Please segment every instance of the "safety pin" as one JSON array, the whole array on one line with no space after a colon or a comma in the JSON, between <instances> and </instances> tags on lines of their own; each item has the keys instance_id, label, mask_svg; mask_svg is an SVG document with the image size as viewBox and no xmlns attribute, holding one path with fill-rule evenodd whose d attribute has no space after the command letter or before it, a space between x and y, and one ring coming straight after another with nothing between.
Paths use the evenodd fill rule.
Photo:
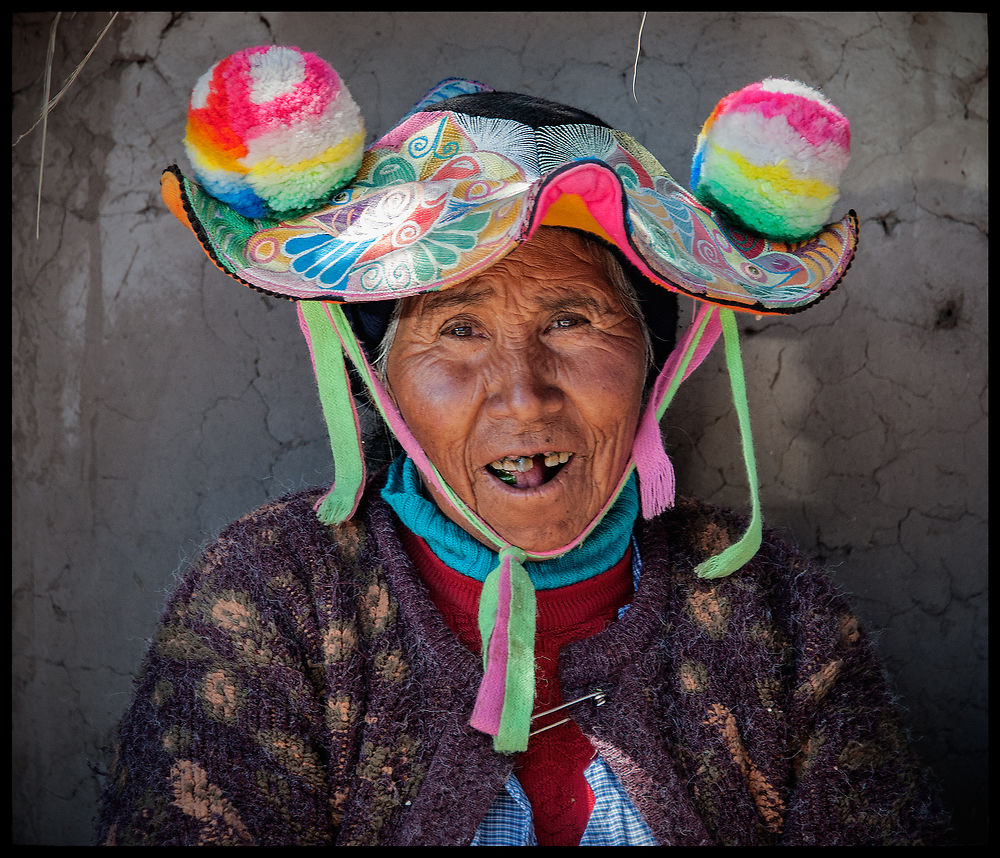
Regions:
<instances>
[{"instance_id":1,"label":"safety pin","mask_svg":"<svg viewBox=\"0 0 1000 858\"><path fill-rule=\"evenodd\" d=\"M596 689L595 691L560 705L536 714L530 719L533 721L537 719L554 713L566 708L593 698L595 706L603 706L606 702L606 695L602 690ZM535 730L529 733L529 738L533 736L571 721L571 717L566 717L561 720Z\"/></svg>"}]
</instances>

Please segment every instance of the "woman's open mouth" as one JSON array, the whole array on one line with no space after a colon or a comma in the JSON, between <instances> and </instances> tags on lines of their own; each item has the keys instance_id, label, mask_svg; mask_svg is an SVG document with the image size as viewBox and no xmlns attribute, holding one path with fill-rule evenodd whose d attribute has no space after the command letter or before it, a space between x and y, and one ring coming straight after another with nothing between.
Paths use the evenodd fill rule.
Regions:
<instances>
[{"instance_id":1,"label":"woman's open mouth","mask_svg":"<svg viewBox=\"0 0 1000 858\"><path fill-rule=\"evenodd\" d=\"M572 457L573 453L557 451L531 455L508 456L495 460L487 465L487 469L502 482L520 489L534 488L550 481Z\"/></svg>"}]
</instances>

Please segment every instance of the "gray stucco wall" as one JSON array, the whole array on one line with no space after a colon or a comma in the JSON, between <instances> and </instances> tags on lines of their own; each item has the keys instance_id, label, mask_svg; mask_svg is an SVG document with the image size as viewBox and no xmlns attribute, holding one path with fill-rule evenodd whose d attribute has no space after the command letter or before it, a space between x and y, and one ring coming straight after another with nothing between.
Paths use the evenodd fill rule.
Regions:
<instances>
[{"instance_id":1,"label":"gray stucco wall","mask_svg":"<svg viewBox=\"0 0 1000 858\"><path fill-rule=\"evenodd\" d=\"M75 844L89 842L105 747L130 695L130 683L178 570L222 525L270 497L331 478L329 453L307 357L291 306L244 289L217 272L159 201L160 169L181 160L186 98L197 77L221 56L252 44L285 43L319 53L339 69L366 116L370 139L387 129L429 85L451 74L575 103L634 133L683 182L700 123L723 94L767 75L785 75L821 87L851 117L854 152L837 212L853 206L862 216L861 249L845 285L811 312L786 320L741 320L766 520L825 561L875 635L920 750L942 780L963 841L984 843L986 826L988 424L987 253L988 35L985 14L650 14L643 31L635 101L631 81L640 13L246 13L122 13L48 121L38 239L35 218L42 138L39 126L12 149L12 528L13 842ZM714 357L693 377L665 421L683 492L741 508L748 502L723 364ZM40 108L52 13L17 13L12 18L12 140L31 126ZM63 13L54 42L52 88L55 93L88 51L109 13Z\"/></svg>"}]
</instances>

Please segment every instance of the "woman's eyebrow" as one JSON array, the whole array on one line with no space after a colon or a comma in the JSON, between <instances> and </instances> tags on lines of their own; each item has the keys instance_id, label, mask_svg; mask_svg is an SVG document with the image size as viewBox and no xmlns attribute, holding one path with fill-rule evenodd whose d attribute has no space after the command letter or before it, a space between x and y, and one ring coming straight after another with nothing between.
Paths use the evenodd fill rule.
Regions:
<instances>
[{"instance_id":1,"label":"woman's eyebrow","mask_svg":"<svg viewBox=\"0 0 1000 858\"><path fill-rule=\"evenodd\" d=\"M424 293L419 310L420 314L445 312L458 308L470 307L490 297L494 290L484 282L457 286L447 289ZM608 312L609 306L592 295L569 292L571 293L537 297L536 302L539 309L548 312L553 312L577 310L595 312Z\"/></svg>"},{"instance_id":2,"label":"woman's eyebrow","mask_svg":"<svg viewBox=\"0 0 1000 858\"><path fill-rule=\"evenodd\" d=\"M538 302L542 310L551 311L588 310L594 312L603 312L607 310L607 306L591 295L587 294L570 293L566 294L540 298Z\"/></svg>"},{"instance_id":3,"label":"woman's eyebrow","mask_svg":"<svg viewBox=\"0 0 1000 858\"><path fill-rule=\"evenodd\" d=\"M420 308L421 312L441 312L456 307L471 305L479 302L490 296L493 290L487 286L470 284L465 286L458 286L448 289L425 293L422 306Z\"/></svg>"}]
</instances>

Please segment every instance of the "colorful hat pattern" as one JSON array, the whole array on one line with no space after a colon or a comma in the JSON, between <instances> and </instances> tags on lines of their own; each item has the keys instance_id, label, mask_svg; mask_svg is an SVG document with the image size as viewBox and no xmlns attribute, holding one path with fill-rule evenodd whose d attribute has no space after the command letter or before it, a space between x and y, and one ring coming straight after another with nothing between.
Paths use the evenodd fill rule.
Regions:
<instances>
[{"instance_id":1,"label":"colorful hat pattern","mask_svg":"<svg viewBox=\"0 0 1000 858\"><path fill-rule=\"evenodd\" d=\"M173 166L164 172L160 189L169 208L193 232L217 267L247 286L297 302L301 326L311 352L336 464L336 482L316 510L323 521L334 523L352 516L364 486L364 458L343 356L354 363L391 429L424 478L498 553L498 567L485 581L480 608L485 672L472 720L504 753L526 748L532 709L533 665L534 592L523 563L569 552L587 537L637 471L644 516L652 517L673 504L674 472L661 442L660 421L678 386L723 337L751 495L751 522L743 538L695 570L702 577L726 576L752 558L760 543L762 526L741 356L733 310L783 314L801 311L827 295L845 275L856 249L859 223L854 212L828 224L849 150L849 124L821 93L794 81L765 80L724 98L707 120L697 140L689 193L640 144L623 132L590 123L537 126L451 108L450 98L493 91L477 82L450 78L435 86L395 127L361 154L361 116L335 71L316 56L283 46L242 51L218 63L198 83L191 98L186 141L196 182ZM342 307L347 304L398 299L465 281L509 254L541 225L581 229L615 246L649 282L696 299L696 314L657 378L638 429L631 464L602 513L572 543L548 554L531 554L500 539L443 481L387 395Z\"/></svg>"},{"instance_id":2,"label":"colorful hat pattern","mask_svg":"<svg viewBox=\"0 0 1000 858\"><path fill-rule=\"evenodd\" d=\"M578 223L613 240L648 279L701 300L759 313L786 313L804 309L830 291L850 265L858 233L854 213L795 242L738 227L737 218L750 220L755 173L767 169L761 150L739 155L716 130L731 126L730 111L709 118L695 157L696 192L707 201L724 200L716 212L672 179L647 150L623 132L588 126L531 129L517 123L425 110L437 100L488 88L470 81L448 80L430 92L418 109L366 151L356 177L331 169L324 195L309 157L277 165L254 146L210 149L205 140L233 140L227 129L262 128L259 123L234 119L214 123L215 138L201 131L202 101L274 119L282 111L244 97L203 99L204 77L192 96L188 136L197 183L186 180L175 167L164 175L163 193L180 218L197 232L207 252L225 272L258 289L295 300L367 301L399 298L462 281L506 255L540 224ZM774 220L799 224L791 210L796 203L815 221L812 192L822 184L826 211L836 196L836 182L806 179L786 183L787 197ZM328 125L331 138L323 152L355 147L354 121ZM254 67L245 57L239 63L222 60L209 75L219 91L235 65L248 79ZM827 102L820 95L787 94L785 105L825 115ZM298 207L317 197L325 201L296 217L277 217L275 204ZM818 148L799 153L800 173L819 173ZM295 125L282 126L255 139L299 140ZM779 150L773 172L790 171L788 154ZM275 169L277 193L269 196L264 166ZM738 161L739 170L719 166L721 152ZM771 115L771 129L788 121ZM741 207L732 201L739 194L747 203ZM780 185L768 196L780 199ZM720 189L736 186L728 196ZM239 160L229 156L245 149Z\"/></svg>"}]
</instances>

